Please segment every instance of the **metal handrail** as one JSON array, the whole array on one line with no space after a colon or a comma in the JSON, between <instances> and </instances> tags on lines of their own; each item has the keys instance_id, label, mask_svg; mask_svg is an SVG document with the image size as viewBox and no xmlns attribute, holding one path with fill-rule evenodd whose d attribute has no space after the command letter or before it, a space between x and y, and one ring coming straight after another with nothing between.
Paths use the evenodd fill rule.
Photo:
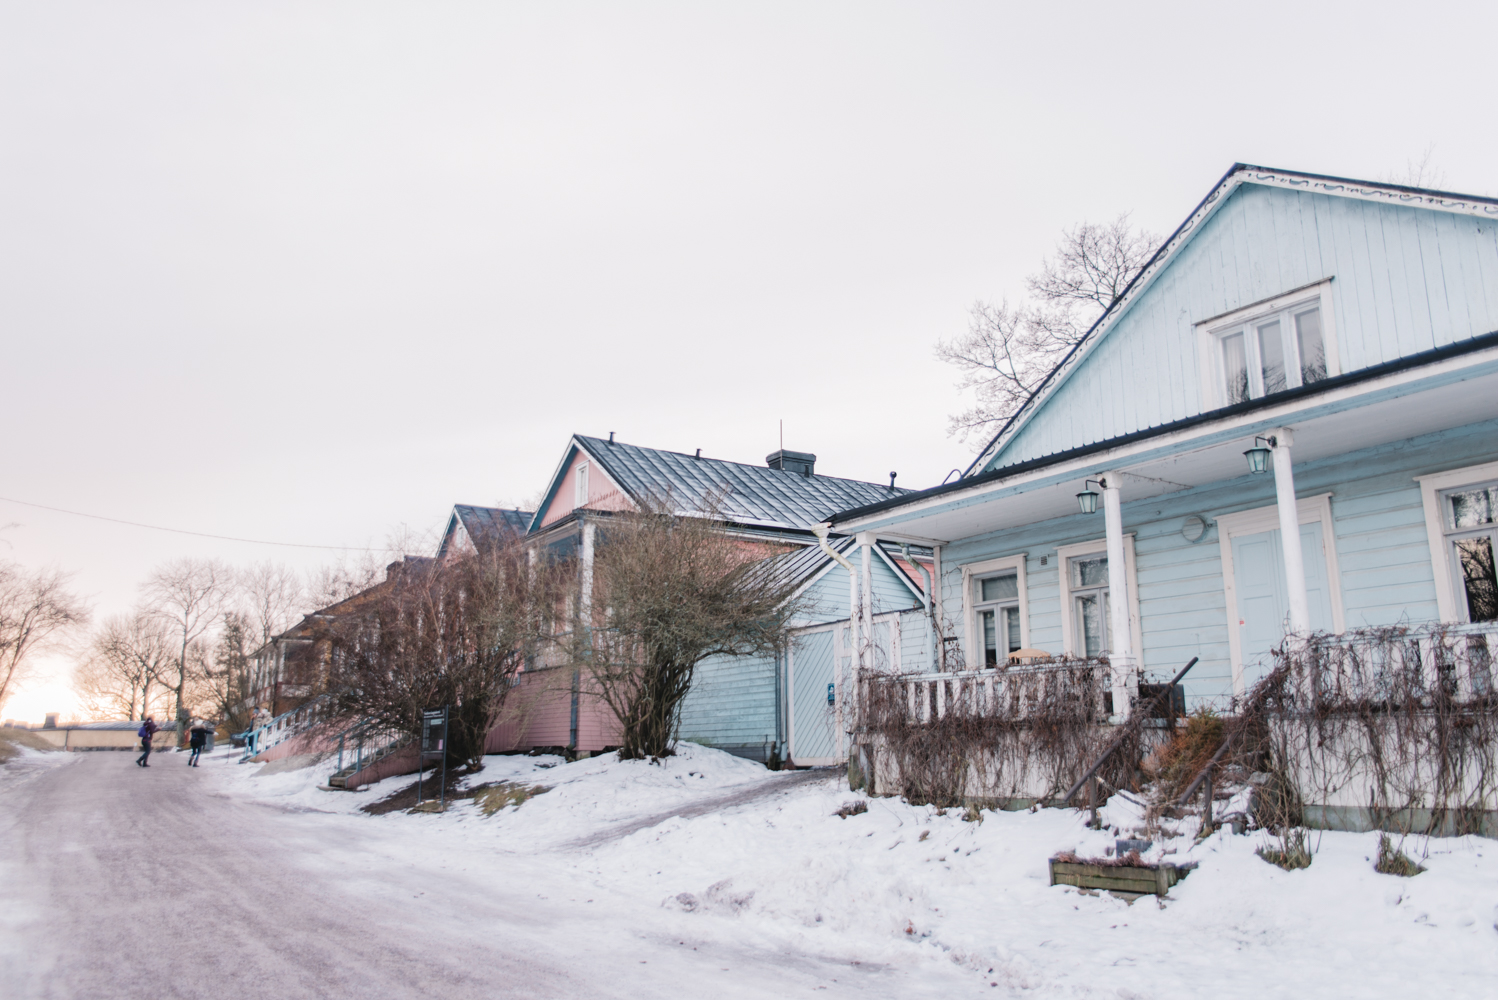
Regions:
<instances>
[{"instance_id":1,"label":"metal handrail","mask_svg":"<svg viewBox=\"0 0 1498 1000\"><path fill-rule=\"evenodd\" d=\"M253 727L239 734L234 734L232 739L245 739L245 752L239 762L243 762L304 731L310 726L310 722L291 728L291 723L299 716L306 716L310 719L331 700L331 695L324 694L282 714L257 727Z\"/></svg>"}]
</instances>

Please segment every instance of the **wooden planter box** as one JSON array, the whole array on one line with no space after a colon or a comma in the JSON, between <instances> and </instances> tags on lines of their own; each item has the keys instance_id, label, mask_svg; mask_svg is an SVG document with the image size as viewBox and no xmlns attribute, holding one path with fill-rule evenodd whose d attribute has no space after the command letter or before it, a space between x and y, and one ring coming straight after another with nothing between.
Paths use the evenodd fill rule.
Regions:
<instances>
[{"instance_id":1,"label":"wooden planter box","mask_svg":"<svg viewBox=\"0 0 1498 1000\"><path fill-rule=\"evenodd\" d=\"M1062 885L1134 895L1153 894L1164 898L1170 888L1186 876L1190 869L1167 864L1147 866L1102 865L1062 861L1053 858L1049 860L1051 885Z\"/></svg>"}]
</instances>

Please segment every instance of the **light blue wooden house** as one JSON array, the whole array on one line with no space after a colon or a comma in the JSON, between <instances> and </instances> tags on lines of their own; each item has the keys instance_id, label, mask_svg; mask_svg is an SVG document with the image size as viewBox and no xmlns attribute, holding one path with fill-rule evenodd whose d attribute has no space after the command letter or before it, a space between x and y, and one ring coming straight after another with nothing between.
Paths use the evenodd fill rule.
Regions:
<instances>
[{"instance_id":1,"label":"light blue wooden house","mask_svg":"<svg viewBox=\"0 0 1498 1000\"><path fill-rule=\"evenodd\" d=\"M1185 681L1189 704L1223 703L1252 686L1287 633L1331 632L1390 624L1452 623L1498 652L1498 586L1492 557L1498 533L1498 200L1238 165L1222 178L1029 402L1006 423L958 482L839 513L826 525L856 537L861 549L898 540L932 547L937 567L936 617L960 644L967 669L981 671L1023 646L1076 657L1112 653L1115 714L1123 714L1138 682L1166 679L1193 656L1201 660Z\"/></svg>"}]
</instances>

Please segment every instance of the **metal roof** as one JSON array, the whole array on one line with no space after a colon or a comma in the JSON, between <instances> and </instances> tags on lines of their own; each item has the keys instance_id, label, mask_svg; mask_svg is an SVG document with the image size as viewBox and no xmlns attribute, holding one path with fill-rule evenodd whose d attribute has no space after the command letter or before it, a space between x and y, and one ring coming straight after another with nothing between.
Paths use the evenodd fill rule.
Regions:
<instances>
[{"instance_id":1,"label":"metal roof","mask_svg":"<svg viewBox=\"0 0 1498 1000\"><path fill-rule=\"evenodd\" d=\"M535 512L527 512L516 509L502 509L459 504L454 506L454 516L460 520L475 546L482 547L509 536L525 535Z\"/></svg>"},{"instance_id":2,"label":"metal roof","mask_svg":"<svg viewBox=\"0 0 1498 1000\"><path fill-rule=\"evenodd\" d=\"M777 470L769 467L689 455L578 435L575 440L635 502L647 497L670 497L679 512L705 512L717 498L716 513L725 520L742 525L787 529L807 529L829 518L832 514L909 494L911 490L855 480Z\"/></svg>"}]
</instances>

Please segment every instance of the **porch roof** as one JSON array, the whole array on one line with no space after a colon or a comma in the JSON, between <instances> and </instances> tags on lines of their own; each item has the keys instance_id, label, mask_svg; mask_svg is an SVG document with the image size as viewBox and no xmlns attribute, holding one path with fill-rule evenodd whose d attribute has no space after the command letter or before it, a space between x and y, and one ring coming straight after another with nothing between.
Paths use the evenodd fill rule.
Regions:
<instances>
[{"instance_id":1,"label":"porch roof","mask_svg":"<svg viewBox=\"0 0 1498 1000\"><path fill-rule=\"evenodd\" d=\"M1126 436L1018 464L903 497L838 513L827 522L839 532L869 531L884 537L938 544L1077 513L1075 497L1086 481L1109 471L1119 475L1124 503L1247 476L1243 454L1255 437L1288 426L1296 432L1292 455L1296 465L1498 417L1498 331L1464 342Z\"/></svg>"}]
</instances>

